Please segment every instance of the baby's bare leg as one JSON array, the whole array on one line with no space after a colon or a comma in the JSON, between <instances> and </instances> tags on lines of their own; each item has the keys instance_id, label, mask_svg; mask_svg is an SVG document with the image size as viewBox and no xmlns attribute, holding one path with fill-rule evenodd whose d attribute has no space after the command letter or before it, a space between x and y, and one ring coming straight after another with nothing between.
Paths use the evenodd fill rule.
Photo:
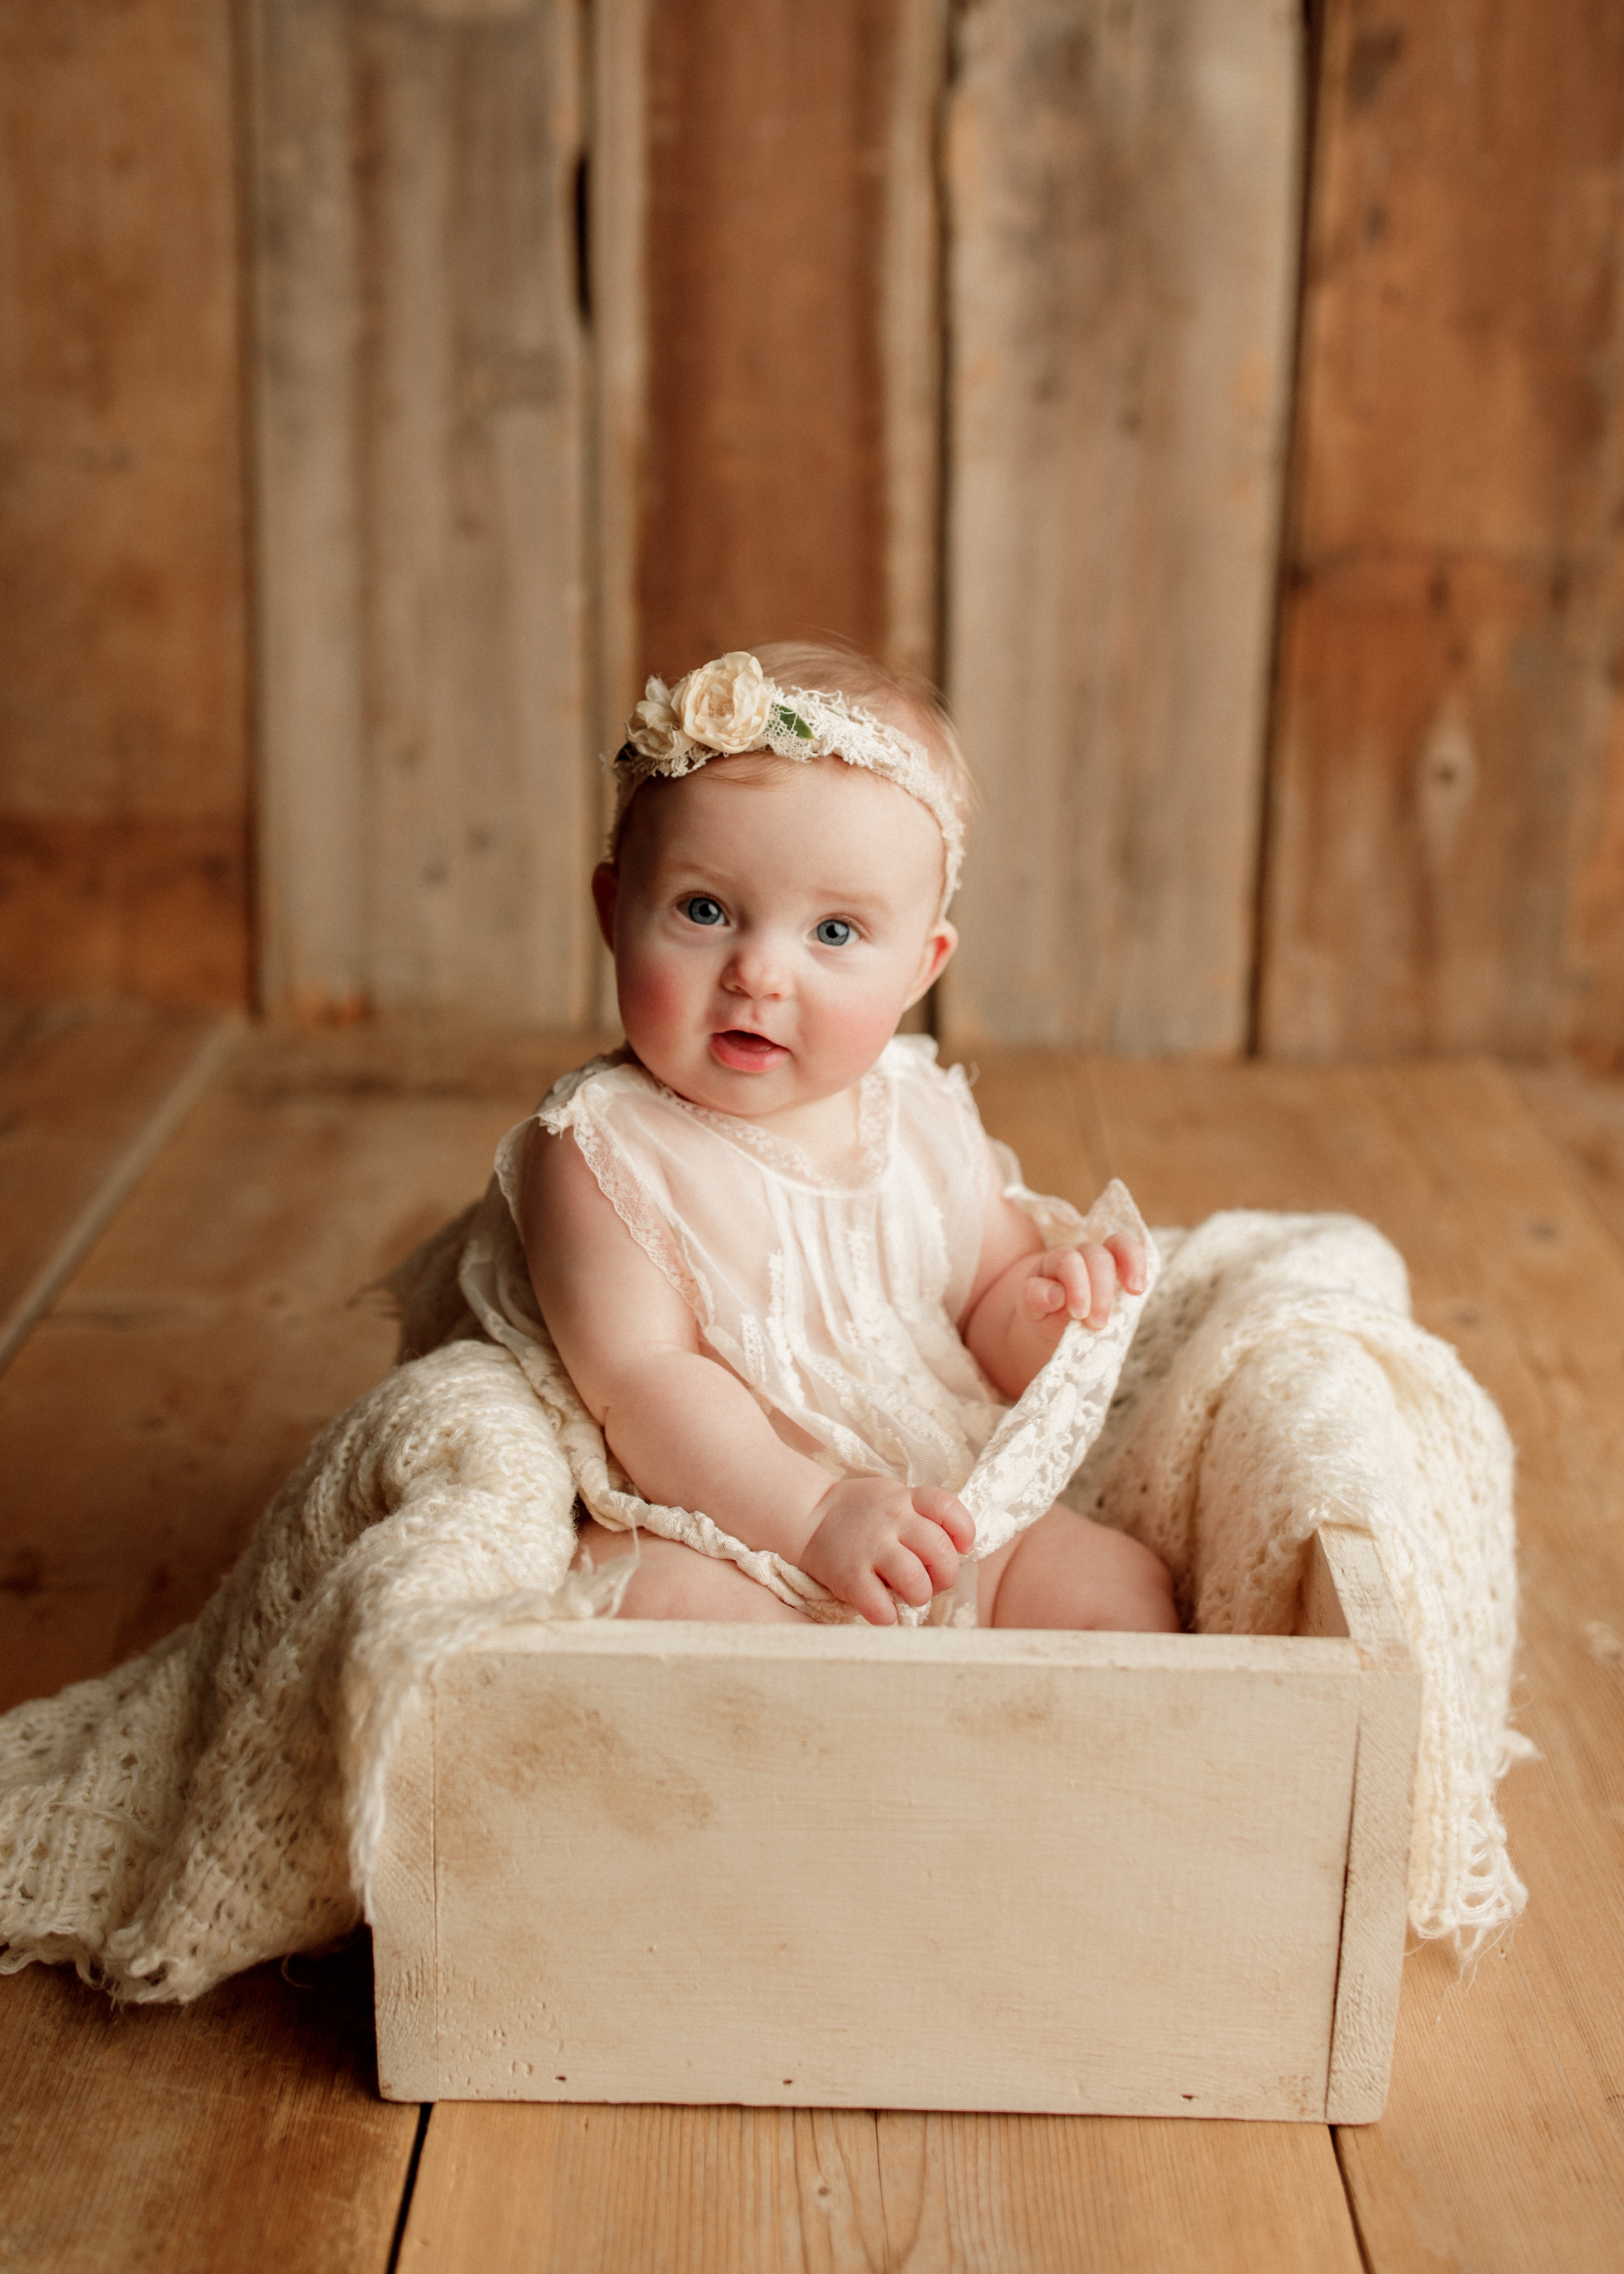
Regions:
<instances>
[{"instance_id":1,"label":"baby's bare leg","mask_svg":"<svg viewBox=\"0 0 1624 2274\"><path fill-rule=\"evenodd\" d=\"M622 1597L619 1615L625 1618L805 1623L804 1614L790 1608L731 1562L710 1557L680 1543L643 1532L636 1535L640 1560ZM578 1540L594 1568L633 1551L633 1535L590 1522L581 1528Z\"/></svg>"},{"instance_id":2,"label":"baby's bare leg","mask_svg":"<svg viewBox=\"0 0 1624 2274\"><path fill-rule=\"evenodd\" d=\"M978 1616L981 1625L1122 1631L1177 1631L1179 1625L1169 1573L1157 1555L1126 1535L1094 1523L1058 1503L1007 1547L982 1561L978 1581Z\"/></svg>"}]
</instances>

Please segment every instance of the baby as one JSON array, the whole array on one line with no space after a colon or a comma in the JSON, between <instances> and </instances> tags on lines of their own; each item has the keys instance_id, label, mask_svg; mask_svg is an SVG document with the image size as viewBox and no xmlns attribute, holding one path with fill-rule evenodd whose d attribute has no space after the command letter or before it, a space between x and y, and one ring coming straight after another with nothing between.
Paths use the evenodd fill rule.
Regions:
<instances>
[{"instance_id":1,"label":"baby","mask_svg":"<svg viewBox=\"0 0 1624 2274\"><path fill-rule=\"evenodd\" d=\"M861 658L835 649L780 644L722 657L667 689L652 680L615 764L620 804L609 857L593 877L598 918L613 956L627 1050L558 1085L533 1125L517 1194L520 1227L540 1314L583 1400L644 1501L703 1513L746 1547L771 1550L876 1625L953 1586L975 1532L956 1494L1005 1410L1049 1359L1069 1319L1104 1326L1118 1288L1142 1289L1146 1257L1132 1239L1056 1248L1015 1202L1019 1171L983 1134L962 1073L938 1069L929 1043L895 1035L900 1017L934 983L957 943L944 912L958 878L968 786L952 731L935 702ZM1057 1505L975 1569L978 1621L1001 1626L1171 1630L1177 1624L1167 1570L1140 1545ZM728 1561L643 1532L620 1616L780 1621L806 1616ZM633 1537L588 1523L582 1541L592 1564L632 1549Z\"/></svg>"}]
</instances>

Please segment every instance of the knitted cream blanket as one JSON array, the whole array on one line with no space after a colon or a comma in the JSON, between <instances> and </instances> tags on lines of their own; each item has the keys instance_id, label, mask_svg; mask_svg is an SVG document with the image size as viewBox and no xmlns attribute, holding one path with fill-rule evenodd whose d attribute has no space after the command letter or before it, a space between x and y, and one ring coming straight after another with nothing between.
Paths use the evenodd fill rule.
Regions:
<instances>
[{"instance_id":1,"label":"knitted cream blanket","mask_svg":"<svg viewBox=\"0 0 1624 2274\"><path fill-rule=\"evenodd\" d=\"M470 1224L463 1218L412 1260L404 1346L429 1352L402 1366L328 1427L270 1506L247 1551L199 1618L125 1667L0 1718L0 1969L64 1960L126 1999L187 1999L256 1961L332 1944L358 1923L380 1831L387 1768L403 1711L435 1660L503 1624L598 1608L570 1567L576 1489L614 1475L589 1420L545 1403L510 1351L477 1338L455 1276ZM1510 1449L1499 1413L1449 1349L1412 1323L1402 1262L1373 1230L1350 1218L1229 1213L1191 1232L1157 1235L1164 1265L1069 1500L1154 1545L1176 1571L1187 1618L1207 1631L1290 1631L1308 1539L1321 1522L1352 1524L1372 1533L1424 1677L1409 1909L1417 1933L1476 1938L1515 1916L1525 1895L1508 1862L1492 1785L1523 1742L1507 1725L1515 1618Z\"/></svg>"}]
</instances>

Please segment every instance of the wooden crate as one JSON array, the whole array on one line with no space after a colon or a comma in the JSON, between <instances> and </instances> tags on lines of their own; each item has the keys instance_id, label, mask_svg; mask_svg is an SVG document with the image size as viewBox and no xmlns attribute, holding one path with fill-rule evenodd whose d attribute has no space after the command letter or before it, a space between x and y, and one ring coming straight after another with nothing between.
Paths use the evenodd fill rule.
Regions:
<instances>
[{"instance_id":1,"label":"wooden crate","mask_svg":"<svg viewBox=\"0 0 1624 2274\"><path fill-rule=\"evenodd\" d=\"M1369 1539L1341 1527L1318 1535L1297 1636L1248 1638L598 1623L543 1624L500 1637L441 1664L406 1730L390 1781L387 1838L375 1887L378 2061L385 2097L1071 2112L1368 2122L1382 2111L1397 2007L1418 1686Z\"/></svg>"}]
</instances>

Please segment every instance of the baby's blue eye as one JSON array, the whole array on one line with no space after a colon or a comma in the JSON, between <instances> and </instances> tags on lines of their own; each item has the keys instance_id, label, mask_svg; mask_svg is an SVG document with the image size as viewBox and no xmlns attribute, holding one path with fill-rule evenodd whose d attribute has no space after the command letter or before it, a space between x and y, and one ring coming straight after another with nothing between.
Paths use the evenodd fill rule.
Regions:
<instances>
[{"instance_id":1,"label":"baby's blue eye","mask_svg":"<svg viewBox=\"0 0 1624 2274\"><path fill-rule=\"evenodd\" d=\"M725 914L719 903L711 897L700 895L692 897L683 904L683 912L690 921L702 925L711 926L721 923L725 919Z\"/></svg>"},{"instance_id":2,"label":"baby's blue eye","mask_svg":"<svg viewBox=\"0 0 1624 2274\"><path fill-rule=\"evenodd\" d=\"M848 944L854 936L853 926L846 919L823 919L816 929L816 937L819 943L827 946L838 947Z\"/></svg>"}]
</instances>

